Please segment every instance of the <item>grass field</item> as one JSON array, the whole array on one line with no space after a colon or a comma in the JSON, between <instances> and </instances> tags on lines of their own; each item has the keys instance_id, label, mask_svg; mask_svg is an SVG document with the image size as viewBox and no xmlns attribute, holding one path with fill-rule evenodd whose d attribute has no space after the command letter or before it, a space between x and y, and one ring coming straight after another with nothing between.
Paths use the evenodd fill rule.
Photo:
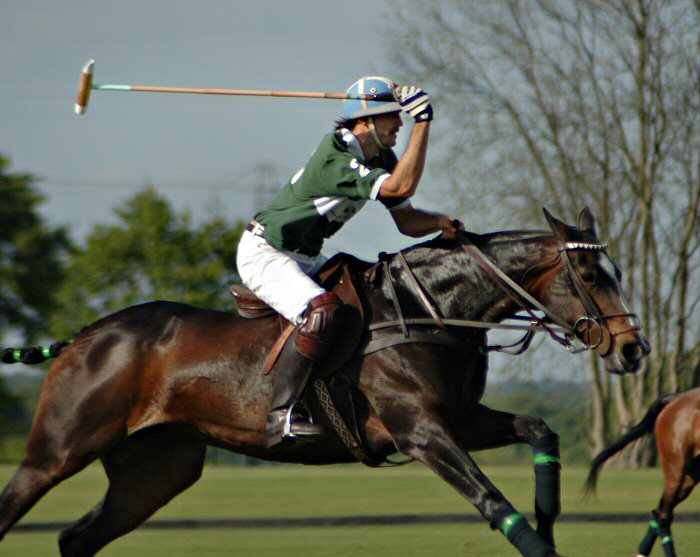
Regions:
<instances>
[{"instance_id":1,"label":"grass field","mask_svg":"<svg viewBox=\"0 0 700 557\"><path fill-rule=\"evenodd\" d=\"M172 557L202 555L209 557L328 556L382 557L395 555L404 557L463 556L517 557L517 553L499 533L492 532L486 523L478 520L478 513L447 485L417 463L402 468L373 470L357 465L320 467L288 466L254 467L207 467L201 480L154 516L150 522L153 526L176 520L199 521L229 519L323 517L365 517L395 515L465 515L465 523L255 528L142 528L110 544L99 556L109 557ZM581 468L564 469L562 490L563 521L557 526L558 550L567 557L608 557L633 556L645 531L648 511L655 506L661 491L662 477L659 470L604 470L596 499L583 501L578 497L587 472ZM19 524L69 523L79 518L100 500L107 484L100 467L95 465L51 491ZM532 469L525 467L483 467L487 474L521 512L532 513L534 488ZM26 532L19 529L10 532L0 546L0 556L32 557L57 556L57 531ZM692 522L680 521L673 527L676 547L681 557L695 556L700 545L700 529ZM566 515L582 513L629 513L646 515L641 522L607 523L586 521L567 522ZM679 516L700 513L700 498L691 498L678 508ZM0 484L5 484L14 470L11 466L0 467ZM663 551L657 546L655 554L661 556Z\"/></svg>"}]
</instances>

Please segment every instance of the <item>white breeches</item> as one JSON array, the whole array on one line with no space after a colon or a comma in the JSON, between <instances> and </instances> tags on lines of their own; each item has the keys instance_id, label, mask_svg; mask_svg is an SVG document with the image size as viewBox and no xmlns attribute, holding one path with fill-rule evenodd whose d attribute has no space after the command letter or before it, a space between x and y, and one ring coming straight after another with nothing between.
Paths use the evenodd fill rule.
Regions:
<instances>
[{"instance_id":1,"label":"white breeches","mask_svg":"<svg viewBox=\"0 0 700 557\"><path fill-rule=\"evenodd\" d=\"M238 246L237 255L237 269L242 282L256 295L291 322L297 323L312 298L327 292L309 277L316 273L328 259L322 255L312 257L287 251L280 251L270 246L263 238L248 231L244 231Z\"/></svg>"}]
</instances>

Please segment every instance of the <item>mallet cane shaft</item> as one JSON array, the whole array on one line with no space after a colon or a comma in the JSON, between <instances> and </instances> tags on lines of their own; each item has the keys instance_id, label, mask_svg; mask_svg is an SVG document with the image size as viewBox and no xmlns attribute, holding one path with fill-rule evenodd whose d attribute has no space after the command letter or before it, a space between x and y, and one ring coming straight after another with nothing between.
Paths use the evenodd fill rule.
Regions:
<instances>
[{"instance_id":1,"label":"mallet cane shaft","mask_svg":"<svg viewBox=\"0 0 700 557\"><path fill-rule=\"evenodd\" d=\"M86 113L92 90L107 91L136 92L169 93L220 95L252 96L287 97L346 100L345 99L377 101L391 101L396 100L392 94L371 95L323 92L279 91L261 90L225 89L170 87L131 85L101 84L93 84L95 60L90 59L83 68L75 108L76 114L81 115Z\"/></svg>"}]
</instances>

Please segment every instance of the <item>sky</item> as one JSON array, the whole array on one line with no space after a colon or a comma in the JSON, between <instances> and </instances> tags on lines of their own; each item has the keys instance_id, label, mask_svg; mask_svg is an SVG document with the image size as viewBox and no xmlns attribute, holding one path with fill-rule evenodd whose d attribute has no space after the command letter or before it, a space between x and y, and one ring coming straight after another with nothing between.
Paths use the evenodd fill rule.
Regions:
<instances>
[{"instance_id":1,"label":"sky","mask_svg":"<svg viewBox=\"0 0 700 557\"><path fill-rule=\"evenodd\" d=\"M355 0L351 3L326 0L122 0L118 2L7 0L0 2L0 153L11 160L10 172L33 174L46 201L39 209L51 225L65 225L79 244L97 223L115 223L114 209L150 183L179 211L189 210L196 222L219 214L235 222L250 220L262 203L300 168L342 112L342 101L333 100L93 91L86 115L73 113L82 68L89 59L95 59L94 83L204 88L344 92L359 76L375 74L392 77L397 70L390 65L387 5L369 0ZM386 211L372 202L326 245L328 255L341 250L372 261L379 251L393 251L416 242L399 234ZM432 210L447 210L419 193L413 205ZM400 154L411 129L407 121L397 148Z\"/></svg>"}]
</instances>

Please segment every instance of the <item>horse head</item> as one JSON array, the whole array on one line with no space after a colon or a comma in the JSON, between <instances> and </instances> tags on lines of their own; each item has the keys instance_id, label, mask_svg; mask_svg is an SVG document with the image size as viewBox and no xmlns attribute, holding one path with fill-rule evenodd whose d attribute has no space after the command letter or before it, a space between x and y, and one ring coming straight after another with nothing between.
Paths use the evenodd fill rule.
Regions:
<instances>
[{"instance_id":1,"label":"horse head","mask_svg":"<svg viewBox=\"0 0 700 557\"><path fill-rule=\"evenodd\" d=\"M393 272L404 289L397 294L390 287L383 294L389 305L405 305L409 312L420 311L431 316L428 321L445 330L449 325L487 329L500 327L502 320L517 317L520 312L529 313L531 325L501 326L528 331L521 341L509 347L490 347L500 351L520 345L520 351L507 353L518 354L526 350L536 330L543 330L571 351L596 350L609 372L621 375L639 371L643 360L650 352L650 345L642 332L639 317L631 311L620 286L621 274L597 234L595 219L588 207L579 214L579 228L564 224L543 209L553 234L542 231L505 231L483 235L461 232L455 241L437 238L389 257ZM464 266L463 251L467 253L470 263ZM401 310L398 306L395 311L403 319Z\"/></svg>"},{"instance_id":2,"label":"horse head","mask_svg":"<svg viewBox=\"0 0 700 557\"><path fill-rule=\"evenodd\" d=\"M620 285L621 273L607 252L607 246L598 239L595 219L588 206L580 212L578 229L567 225L555 218L544 208L544 213L557 241L556 264L553 268L559 271L544 296L543 303L572 326L567 336L571 341L575 336L586 348L595 349L604 360L608 371L616 374L635 373L640 369L642 361L650 352L650 345L642 332L639 317L630 309Z\"/></svg>"}]
</instances>

